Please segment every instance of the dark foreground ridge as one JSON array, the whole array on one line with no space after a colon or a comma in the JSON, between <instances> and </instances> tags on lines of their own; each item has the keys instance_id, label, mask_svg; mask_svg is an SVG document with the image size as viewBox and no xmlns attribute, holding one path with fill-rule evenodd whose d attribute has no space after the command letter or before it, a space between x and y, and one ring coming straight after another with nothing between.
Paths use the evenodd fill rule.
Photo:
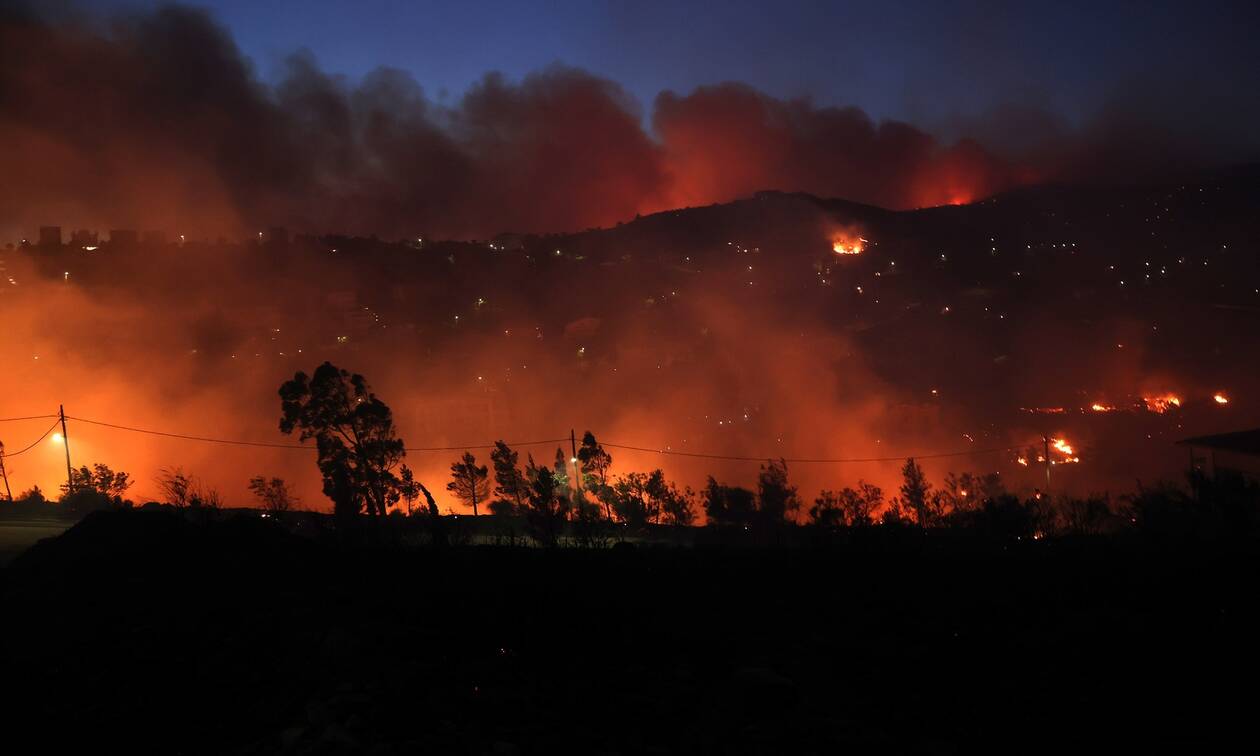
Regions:
<instances>
[{"instance_id":1,"label":"dark foreground ridge","mask_svg":"<svg viewBox=\"0 0 1260 756\"><path fill-rule=\"evenodd\" d=\"M705 753L968 752L983 744L1021 752L1072 748L1138 750L1156 743L1194 751L1246 734L1254 709L1257 553L1251 541L1179 546L1113 538L1041 541L958 538L912 529L879 529L825 548L631 547L576 549L410 545L387 521L336 532L314 515L294 529L246 512L199 516L161 510L94 513L62 536L38 544L0 574L2 665L9 691L7 739L35 736L50 752L65 739L165 753Z\"/></svg>"}]
</instances>

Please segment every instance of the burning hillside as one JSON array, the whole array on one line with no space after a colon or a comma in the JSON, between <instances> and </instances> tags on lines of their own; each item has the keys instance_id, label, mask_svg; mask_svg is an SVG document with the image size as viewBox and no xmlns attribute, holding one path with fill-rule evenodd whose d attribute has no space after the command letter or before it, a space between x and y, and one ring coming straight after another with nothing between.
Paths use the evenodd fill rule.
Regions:
<instances>
[{"instance_id":1,"label":"burning hillside","mask_svg":"<svg viewBox=\"0 0 1260 756\"><path fill-rule=\"evenodd\" d=\"M395 243L340 237L295 237L275 231L240 242L139 240L19 247L4 251L3 333L5 417L44 414L64 402L70 415L147 430L275 443L276 386L326 358L366 374L395 411L418 475L443 480L452 452L423 449L558 439L589 428L605 441L647 450L616 453L618 470L663 468L681 482L699 486L706 474L739 481L756 472L747 462L678 456L785 457L804 492L862 477L892 487L904 456L952 455L924 462L934 476L950 470L999 471L1012 487L1045 485L1006 453L1055 438L1054 463L1077 462L1055 484L1084 490L1177 473L1176 437L1247 423L1256 411L1243 393L1227 398L1218 386L1248 386L1255 353L1239 351L1226 335L1253 330L1260 279L1246 245L1256 230L1240 199L1255 191L1251 183L1219 183L1082 198L1064 193L1018 194L979 205L904 213L774 192L727 205L658 214L613 229L569 235L502 237L490 243L413 240ZM305 500L320 503L305 453L283 448L232 449L81 424L70 429L72 453L134 471L143 484L158 467L178 463L235 491L245 465L299 480ZM65 462L51 446L46 453L12 460L14 480L54 487ZM837 227L874 241L856 256L834 253ZM3 427L10 447L43 429L30 422ZM550 441L521 450L549 460L559 444ZM1202 223L1203 204L1230 223Z\"/></svg>"}]
</instances>

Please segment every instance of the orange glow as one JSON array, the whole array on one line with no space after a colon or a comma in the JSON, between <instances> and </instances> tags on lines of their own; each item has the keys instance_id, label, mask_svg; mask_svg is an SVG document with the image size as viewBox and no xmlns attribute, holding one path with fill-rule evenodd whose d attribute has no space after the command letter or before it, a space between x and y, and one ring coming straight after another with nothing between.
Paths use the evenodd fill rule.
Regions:
<instances>
[{"instance_id":1,"label":"orange glow","mask_svg":"<svg viewBox=\"0 0 1260 756\"><path fill-rule=\"evenodd\" d=\"M1171 394L1164 394L1155 396L1143 397L1143 402L1147 411L1162 414L1170 410L1181 406L1181 400L1178 396Z\"/></svg>"},{"instance_id":2,"label":"orange glow","mask_svg":"<svg viewBox=\"0 0 1260 756\"><path fill-rule=\"evenodd\" d=\"M1059 459L1054 459L1050 462L1054 465L1080 463L1080 458L1076 453L1073 446L1064 438L1054 438L1050 440L1050 444L1053 449L1064 456Z\"/></svg>"},{"instance_id":3,"label":"orange glow","mask_svg":"<svg viewBox=\"0 0 1260 756\"><path fill-rule=\"evenodd\" d=\"M859 254L864 251L867 240L859 236L851 236L847 234L837 234L832 237L832 249L834 253L842 255L854 255Z\"/></svg>"},{"instance_id":4,"label":"orange glow","mask_svg":"<svg viewBox=\"0 0 1260 756\"><path fill-rule=\"evenodd\" d=\"M1017 463L1022 466L1028 466L1028 462L1027 458L1021 456L1016 459Z\"/></svg>"},{"instance_id":5,"label":"orange glow","mask_svg":"<svg viewBox=\"0 0 1260 756\"><path fill-rule=\"evenodd\" d=\"M1099 403L1095 403L1090 406L1092 411L1101 413L1112 412L1117 409L1113 406L1106 405Z\"/></svg>"},{"instance_id":6,"label":"orange glow","mask_svg":"<svg viewBox=\"0 0 1260 756\"><path fill-rule=\"evenodd\" d=\"M1213 398L1216 403L1222 405L1228 404L1230 400L1225 394L1219 392L1214 394Z\"/></svg>"}]
</instances>

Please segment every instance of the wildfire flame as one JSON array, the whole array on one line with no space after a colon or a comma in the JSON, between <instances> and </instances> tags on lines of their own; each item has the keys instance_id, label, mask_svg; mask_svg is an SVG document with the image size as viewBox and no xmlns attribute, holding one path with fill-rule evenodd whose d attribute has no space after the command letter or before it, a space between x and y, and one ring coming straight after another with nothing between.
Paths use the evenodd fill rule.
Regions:
<instances>
[{"instance_id":1,"label":"wildfire flame","mask_svg":"<svg viewBox=\"0 0 1260 756\"><path fill-rule=\"evenodd\" d=\"M1062 459L1051 460L1051 464L1059 465L1063 464L1080 463L1080 458L1076 454L1074 448L1066 439L1060 438L1054 438L1050 440L1050 446L1056 451L1063 455Z\"/></svg>"},{"instance_id":2,"label":"wildfire flame","mask_svg":"<svg viewBox=\"0 0 1260 756\"><path fill-rule=\"evenodd\" d=\"M1181 400L1178 396L1171 394L1167 394L1157 396L1143 397L1143 401L1146 409L1151 412L1162 414L1174 408L1180 408L1181 404Z\"/></svg>"},{"instance_id":3,"label":"wildfire flame","mask_svg":"<svg viewBox=\"0 0 1260 756\"><path fill-rule=\"evenodd\" d=\"M1219 392L1214 394L1213 398L1216 403L1222 405L1228 404L1230 400L1225 394Z\"/></svg>"},{"instance_id":4,"label":"wildfire flame","mask_svg":"<svg viewBox=\"0 0 1260 756\"><path fill-rule=\"evenodd\" d=\"M834 253L842 255L855 255L863 252L868 240L859 236L852 236L845 234L837 234L832 237L832 249Z\"/></svg>"},{"instance_id":5,"label":"wildfire flame","mask_svg":"<svg viewBox=\"0 0 1260 756\"><path fill-rule=\"evenodd\" d=\"M1106 412L1112 412L1116 410L1116 407L1102 404L1100 403L1095 403L1091 405L1091 410L1095 412L1105 413Z\"/></svg>"}]
</instances>

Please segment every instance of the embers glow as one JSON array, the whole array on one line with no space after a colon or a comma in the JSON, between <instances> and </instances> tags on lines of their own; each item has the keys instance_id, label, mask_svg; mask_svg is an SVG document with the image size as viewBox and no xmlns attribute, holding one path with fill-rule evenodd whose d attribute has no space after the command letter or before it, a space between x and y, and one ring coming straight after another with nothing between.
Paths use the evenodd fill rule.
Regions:
<instances>
[{"instance_id":1,"label":"embers glow","mask_svg":"<svg viewBox=\"0 0 1260 756\"><path fill-rule=\"evenodd\" d=\"M1055 438L1050 440L1050 444L1053 449L1065 456L1062 459L1054 460L1054 464L1059 464L1080 463L1080 458L1076 454L1072 445L1066 439L1060 438Z\"/></svg>"},{"instance_id":2,"label":"embers glow","mask_svg":"<svg viewBox=\"0 0 1260 756\"><path fill-rule=\"evenodd\" d=\"M1143 397L1143 402L1147 411L1162 414L1174 408L1180 408L1181 404L1181 400L1178 396L1171 394L1165 394L1156 396Z\"/></svg>"},{"instance_id":3,"label":"embers glow","mask_svg":"<svg viewBox=\"0 0 1260 756\"><path fill-rule=\"evenodd\" d=\"M841 255L855 255L863 252L868 240L859 236L853 236L845 234L837 234L832 237L832 249L834 253Z\"/></svg>"}]
</instances>

